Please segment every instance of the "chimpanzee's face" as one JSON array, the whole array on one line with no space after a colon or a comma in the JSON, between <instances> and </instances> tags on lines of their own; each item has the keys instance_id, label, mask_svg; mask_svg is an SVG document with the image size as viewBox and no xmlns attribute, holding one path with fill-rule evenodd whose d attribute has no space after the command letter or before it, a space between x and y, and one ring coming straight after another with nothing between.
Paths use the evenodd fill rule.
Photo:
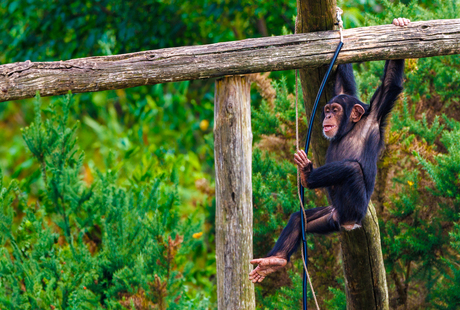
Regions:
<instances>
[{"instance_id":1,"label":"chimpanzee's face","mask_svg":"<svg viewBox=\"0 0 460 310\"><path fill-rule=\"evenodd\" d=\"M334 138L338 131L340 126L340 123L342 119L344 111L341 105L337 103L333 102L334 103L327 104L324 108L324 112L323 129L323 133L326 138L330 139Z\"/></svg>"}]
</instances>

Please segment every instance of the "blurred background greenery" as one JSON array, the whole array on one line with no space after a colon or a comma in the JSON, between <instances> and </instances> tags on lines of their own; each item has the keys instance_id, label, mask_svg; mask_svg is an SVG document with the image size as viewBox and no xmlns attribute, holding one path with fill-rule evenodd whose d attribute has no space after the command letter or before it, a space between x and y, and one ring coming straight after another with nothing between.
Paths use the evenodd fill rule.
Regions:
<instances>
[{"instance_id":1,"label":"blurred background greenery","mask_svg":"<svg viewBox=\"0 0 460 310\"><path fill-rule=\"evenodd\" d=\"M1 206L0 306L9 309L211 309L216 307L214 229L213 80L205 80L140 87L131 89L74 95L70 98L58 97L0 103L0 165L3 175ZM459 55L407 61L405 91L393 114L373 198L379 215L391 309L460 309L460 150L460 72ZM168 47L218 42L293 33L296 8L296 1L163 0L115 1L69 1L3 0L0 6L1 21L0 60L2 64L20 61L53 61L80 57L119 54ZM253 176L254 196L254 256L261 256L268 252L292 212L297 210L295 168L292 160L295 117L293 107L294 75L292 71L253 76L252 104L254 140ZM459 18L460 1L428 0L340 0L346 28L390 23L393 18L402 16L415 20ZM312 236L310 240L310 270L320 303L325 309L345 309L344 282L340 262L340 249L337 236ZM270 277L256 288L258 309L298 308L301 302L300 259L294 259L285 270ZM361 99L368 100L376 88L384 62L355 64ZM321 193L309 192L307 196L311 208L327 203Z\"/></svg>"}]
</instances>

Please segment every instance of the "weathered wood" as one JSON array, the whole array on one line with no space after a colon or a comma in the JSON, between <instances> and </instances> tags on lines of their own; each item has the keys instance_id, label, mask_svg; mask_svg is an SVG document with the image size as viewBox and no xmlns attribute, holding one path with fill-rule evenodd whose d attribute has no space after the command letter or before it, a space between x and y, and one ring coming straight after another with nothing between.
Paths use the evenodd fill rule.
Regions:
<instances>
[{"instance_id":1,"label":"weathered wood","mask_svg":"<svg viewBox=\"0 0 460 310\"><path fill-rule=\"evenodd\" d=\"M337 31L326 31L313 33L260 38L198 46L171 48L120 55L101 57L94 57L55 62L33 62L29 61L4 65L0 65L0 102L33 97L38 89L43 96L66 94L70 89L73 93L91 92L186 80L215 78L230 75L283 70L308 67L318 67L329 62L338 43L339 35ZM392 25L387 25L344 30L345 45L338 59L338 63L404 58L416 58L460 53L460 19L414 22L402 29Z\"/></svg>"},{"instance_id":2,"label":"weathered wood","mask_svg":"<svg viewBox=\"0 0 460 310\"><path fill-rule=\"evenodd\" d=\"M314 32L332 30L334 26L336 14L336 0L297 0L298 13L296 23L296 33L310 33ZM329 64L314 68L306 68L299 70L306 114L309 121L317 93ZM319 134L314 136L310 143L314 161L319 167L325 163L325 152L330 142L325 139ZM333 86L331 77L327 83L318 107L323 107L332 97L332 92ZM321 113L317 113L315 122L313 124L313 133L322 133L322 124L320 121Z\"/></svg>"},{"instance_id":3,"label":"weathered wood","mask_svg":"<svg viewBox=\"0 0 460 310\"><path fill-rule=\"evenodd\" d=\"M336 0L297 0L297 8L298 12L296 20L296 33L315 33L321 31L333 30L335 19ZM311 117L315 99L323 78L327 70L328 64L323 65L315 68L304 68L299 71L305 109L308 122ZM317 113L315 122L313 124L313 134L310 146L313 156L313 161L317 167L325 164L325 151L330 142L323 138L321 134L322 130L322 124L319 120L322 113ZM319 104L320 109L332 98L332 83L328 82ZM300 298L302 293L298 292Z\"/></svg>"},{"instance_id":4,"label":"weathered wood","mask_svg":"<svg viewBox=\"0 0 460 310\"><path fill-rule=\"evenodd\" d=\"M252 142L250 96L250 83L246 77L235 76L217 80L215 88L214 148L216 177L216 249L217 283L218 309L250 309L255 309L255 302L254 285L249 279L248 275L252 268L249 262L253 257L253 238L252 171Z\"/></svg>"},{"instance_id":5,"label":"weathered wood","mask_svg":"<svg viewBox=\"0 0 460 310\"><path fill-rule=\"evenodd\" d=\"M376 310L384 310L389 309L389 301L385 270L383 260L379 228L377 215L374 207L371 202L368 207L368 213L363 222L363 228L347 232L341 233L341 238L343 265L346 283L347 305L347 310L359 310L363 309Z\"/></svg>"},{"instance_id":6,"label":"weathered wood","mask_svg":"<svg viewBox=\"0 0 460 310\"><path fill-rule=\"evenodd\" d=\"M371 202L368 213L363 222L363 228L349 232L341 232L341 243L343 259L343 269L346 282L347 302L347 309L353 310L358 309L375 309L384 310L389 309L387 284L380 241L380 236L377 215ZM332 29L336 4L336 0L298 0L298 18L296 24L297 32L308 32ZM300 70L301 81L307 117L310 118L314 100L327 67L323 66L319 68ZM315 163L320 166L325 163L326 150L329 144L327 140L322 138L322 123L317 119L314 125L311 147ZM332 93L333 81L331 78L327 85L320 103L320 107L330 100ZM344 48L352 43L346 38ZM397 39L392 43L388 43L388 47L402 38ZM403 29L392 27L397 31ZM382 43L385 45L387 41L383 39ZM345 50L341 50L342 57ZM399 56L395 58L409 58ZM422 30L425 24L420 26ZM457 48L460 46L457 40Z\"/></svg>"}]
</instances>

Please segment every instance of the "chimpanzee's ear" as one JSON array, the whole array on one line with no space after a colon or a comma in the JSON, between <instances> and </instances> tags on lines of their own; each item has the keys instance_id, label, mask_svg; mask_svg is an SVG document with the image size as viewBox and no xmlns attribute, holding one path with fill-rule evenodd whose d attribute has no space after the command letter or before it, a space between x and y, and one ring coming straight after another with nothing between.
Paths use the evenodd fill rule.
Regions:
<instances>
[{"instance_id":1,"label":"chimpanzee's ear","mask_svg":"<svg viewBox=\"0 0 460 310\"><path fill-rule=\"evenodd\" d=\"M353 70L352 64L348 63L349 64L344 64L338 65L336 73L336 79L334 89L334 96L344 94L356 97L356 87Z\"/></svg>"},{"instance_id":2,"label":"chimpanzee's ear","mask_svg":"<svg viewBox=\"0 0 460 310\"><path fill-rule=\"evenodd\" d=\"M352 109L351 113L351 117L350 117L353 122L358 122L364 114L365 112L364 108L359 104L355 104Z\"/></svg>"}]
</instances>

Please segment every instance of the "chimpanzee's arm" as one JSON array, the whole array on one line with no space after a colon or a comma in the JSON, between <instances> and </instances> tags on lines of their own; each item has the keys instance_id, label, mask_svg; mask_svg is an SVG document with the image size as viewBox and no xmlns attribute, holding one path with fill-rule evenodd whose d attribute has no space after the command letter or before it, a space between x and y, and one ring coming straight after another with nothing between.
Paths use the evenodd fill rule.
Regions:
<instances>
[{"instance_id":1,"label":"chimpanzee's arm","mask_svg":"<svg viewBox=\"0 0 460 310\"><path fill-rule=\"evenodd\" d=\"M340 161L328 163L318 168L312 170L309 174L307 178L307 187L311 189L324 187L328 187L341 184L349 180L355 180L360 179L364 182L362 169L360 165L357 161L349 160Z\"/></svg>"},{"instance_id":2,"label":"chimpanzee's arm","mask_svg":"<svg viewBox=\"0 0 460 310\"><path fill-rule=\"evenodd\" d=\"M344 94L356 97L356 85L354 77L353 68L351 62L346 64L342 64L338 65L336 73L336 79L334 89L334 96L341 95L339 94Z\"/></svg>"},{"instance_id":3,"label":"chimpanzee's arm","mask_svg":"<svg viewBox=\"0 0 460 310\"><path fill-rule=\"evenodd\" d=\"M386 61L382 82L373 96L371 100L371 115L373 115L381 125L385 125L386 118L392 109L397 99L403 88L402 86L404 69L404 59L399 60L392 60Z\"/></svg>"}]
</instances>

